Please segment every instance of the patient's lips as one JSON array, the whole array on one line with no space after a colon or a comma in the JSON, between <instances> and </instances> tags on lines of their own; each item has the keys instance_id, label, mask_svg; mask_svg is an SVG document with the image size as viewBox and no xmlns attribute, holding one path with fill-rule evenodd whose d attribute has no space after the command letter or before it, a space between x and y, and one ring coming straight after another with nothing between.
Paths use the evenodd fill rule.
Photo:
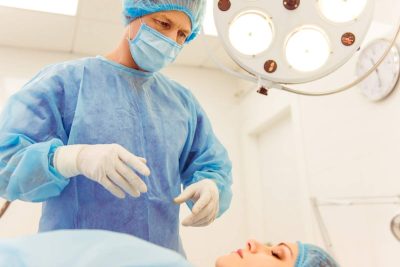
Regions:
<instances>
[{"instance_id":1,"label":"patient's lips","mask_svg":"<svg viewBox=\"0 0 400 267\"><path fill-rule=\"evenodd\" d=\"M238 253L241 258L243 258L243 253L242 249L239 249L235 252Z\"/></svg>"}]
</instances>

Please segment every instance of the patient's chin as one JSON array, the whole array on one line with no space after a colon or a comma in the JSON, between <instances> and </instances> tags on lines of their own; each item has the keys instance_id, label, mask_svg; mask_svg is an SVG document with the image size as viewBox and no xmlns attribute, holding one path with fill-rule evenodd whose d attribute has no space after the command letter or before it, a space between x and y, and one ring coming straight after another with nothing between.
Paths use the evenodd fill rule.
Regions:
<instances>
[{"instance_id":1,"label":"patient's chin","mask_svg":"<svg viewBox=\"0 0 400 267\"><path fill-rule=\"evenodd\" d=\"M224 267L223 261L223 257L220 257L216 260L215 267Z\"/></svg>"},{"instance_id":2,"label":"patient's chin","mask_svg":"<svg viewBox=\"0 0 400 267\"><path fill-rule=\"evenodd\" d=\"M228 255L225 255L218 258L216 262L215 267L235 267L234 263L234 259L232 258L232 254Z\"/></svg>"}]
</instances>

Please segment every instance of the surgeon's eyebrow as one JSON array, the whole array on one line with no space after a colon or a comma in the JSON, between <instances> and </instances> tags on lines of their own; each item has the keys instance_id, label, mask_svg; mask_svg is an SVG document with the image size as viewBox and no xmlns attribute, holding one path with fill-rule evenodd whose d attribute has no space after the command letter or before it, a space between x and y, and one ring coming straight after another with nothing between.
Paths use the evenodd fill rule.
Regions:
<instances>
[{"instance_id":1,"label":"surgeon's eyebrow","mask_svg":"<svg viewBox=\"0 0 400 267\"><path fill-rule=\"evenodd\" d=\"M293 252L291 248L285 243L279 243L278 246L282 246L282 245L288 248L290 252L292 257L293 257Z\"/></svg>"}]
</instances>

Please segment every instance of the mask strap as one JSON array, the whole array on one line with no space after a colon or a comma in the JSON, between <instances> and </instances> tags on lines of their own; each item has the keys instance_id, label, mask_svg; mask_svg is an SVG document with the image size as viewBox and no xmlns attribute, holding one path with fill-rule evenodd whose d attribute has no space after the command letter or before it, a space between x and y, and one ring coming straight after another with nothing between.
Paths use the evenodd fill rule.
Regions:
<instances>
[{"instance_id":1,"label":"mask strap","mask_svg":"<svg viewBox=\"0 0 400 267\"><path fill-rule=\"evenodd\" d=\"M131 22L129 25L128 35L128 39L130 42L131 38ZM143 17L139 17L140 23L141 25L144 24L142 18Z\"/></svg>"}]
</instances>

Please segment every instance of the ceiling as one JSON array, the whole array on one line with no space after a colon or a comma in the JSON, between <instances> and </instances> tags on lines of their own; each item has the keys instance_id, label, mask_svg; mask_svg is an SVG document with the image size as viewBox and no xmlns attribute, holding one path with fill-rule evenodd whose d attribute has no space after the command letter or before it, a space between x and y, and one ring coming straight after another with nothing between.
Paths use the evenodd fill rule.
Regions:
<instances>
[{"instance_id":1,"label":"ceiling","mask_svg":"<svg viewBox=\"0 0 400 267\"><path fill-rule=\"evenodd\" d=\"M121 0L79 0L78 11L76 16L68 16L4 7L0 7L0 46L36 49L52 51L72 53L84 55L93 55L104 54L111 51L116 45L122 36L123 30L121 15ZM186 47L181 53L175 63L181 65L212 68L215 67L206 48L214 52L222 62L231 67L237 68L227 55L218 39L213 36L201 36Z\"/></svg>"},{"instance_id":2,"label":"ceiling","mask_svg":"<svg viewBox=\"0 0 400 267\"><path fill-rule=\"evenodd\" d=\"M113 49L122 36L123 29L121 15L121 6L122 0L79 0L77 16L67 16L12 8L0 7L0 46L16 47L72 53L83 55L91 55L104 54ZM237 69L237 65L232 62L223 49L222 45L216 37L210 36L200 36L183 50L175 64L210 68L215 67L206 48L214 52L221 61L231 67ZM392 8L394 3L400 2L397 0L376 0L377 6L376 16L377 20L388 23L392 22L396 15L393 11L394 16L388 16L388 10L397 10Z\"/></svg>"}]
</instances>

